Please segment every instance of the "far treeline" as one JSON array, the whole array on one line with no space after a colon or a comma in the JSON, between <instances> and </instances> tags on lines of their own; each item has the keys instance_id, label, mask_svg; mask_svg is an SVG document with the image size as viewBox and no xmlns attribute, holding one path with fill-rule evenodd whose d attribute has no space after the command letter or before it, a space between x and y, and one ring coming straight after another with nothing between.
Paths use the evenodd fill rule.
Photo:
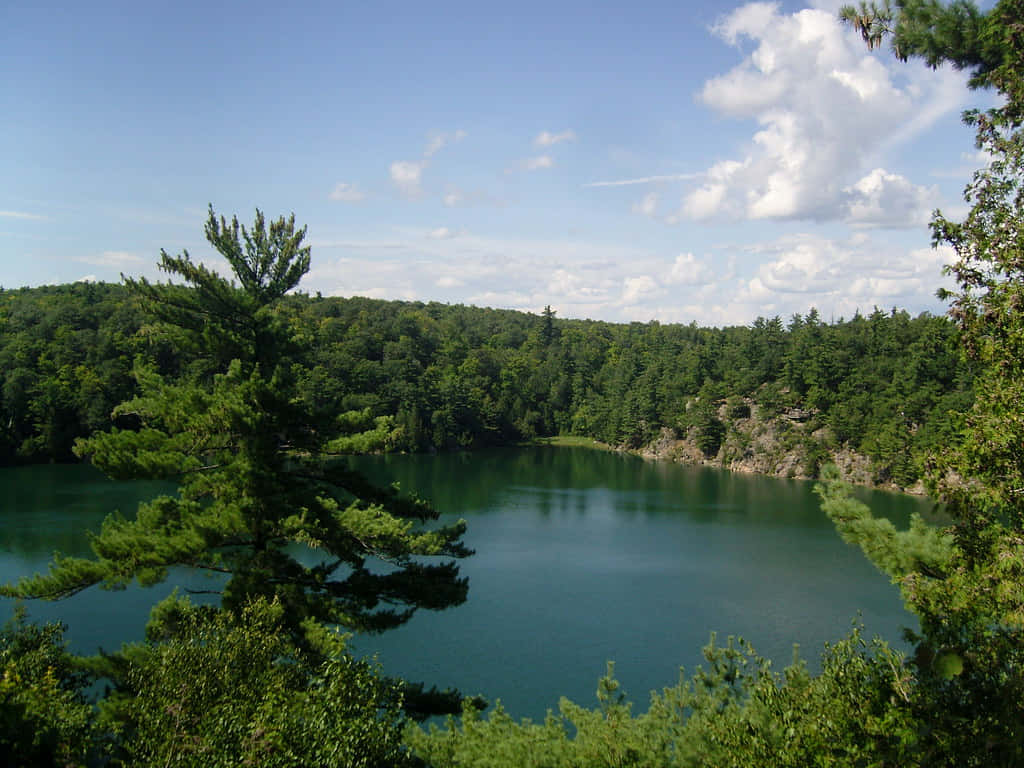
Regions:
<instances>
[{"instance_id":1,"label":"far treeline","mask_svg":"<svg viewBox=\"0 0 1024 768\"><path fill-rule=\"evenodd\" d=\"M692 438L705 455L729 464L724 447L757 449L729 439L735 420L800 412L800 429L780 418L779 445L800 455L805 472L813 477L837 448L846 447L870 457L874 481L910 486L922 475L924 458L950 443L959 418L972 404L971 376L954 323L944 317L890 310L825 322L813 308L803 316L759 318L749 327L703 328L695 324L613 323L558 318L550 306L540 315L446 304L334 298L289 295L278 307L305 353L296 364L302 393L329 424L343 419L374 430L391 451L427 451L503 445L544 436L577 435L636 450L663 435ZM224 362L165 340L148 325L143 307L120 285L79 283L30 289L0 290L0 463L70 461L75 440L109 428L113 407L137 394L133 368L138 357L172 380L208 377ZM131 428L130 417L121 417L118 426Z\"/></svg>"}]
</instances>

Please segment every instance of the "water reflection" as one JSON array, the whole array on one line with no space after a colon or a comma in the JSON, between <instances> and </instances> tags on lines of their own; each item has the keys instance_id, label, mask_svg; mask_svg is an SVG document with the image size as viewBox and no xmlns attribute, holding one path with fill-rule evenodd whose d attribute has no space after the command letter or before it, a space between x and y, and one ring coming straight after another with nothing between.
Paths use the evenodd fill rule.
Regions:
<instances>
[{"instance_id":1,"label":"water reflection","mask_svg":"<svg viewBox=\"0 0 1024 768\"><path fill-rule=\"evenodd\" d=\"M0 551L28 559L51 556L55 551L74 556L90 556L87 532L98 530L103 520L109 514L119 510L128 517L134 516L139 500L174 491L174 484L147 481L117 482L108 479L90 465L36 465L16 468L0 468Z\"/></svg>"},{"instance_id":2,"label":"water reflection","mask_svg":"<svg viewBox=\"0 0 1024 768\"><path fill-rule=\"evenodd\" d=\"M897 591L856 550L841 541L819 507L811 484L659 463L601 451L544 446L463 454L360 457L352 462L378 483L396 482L432 500L445 518L464 517L470 522L465 542L478 553L460 564L471 585L468 603L442 613L422 612L398 631L354 640L359 652L378 653L389 672L503 699L514 714L539 717L564 694L588 704L608 658L616 660L621 679L642 708L648 690L675 682L680 664L694 668L711 631L746 635L760 652L782 666L790 660L792 643L799 641L813 665L823 643L840 637L860 610L868 629L893 640L912 618L902 610ZM165 484L113 484L88 467L29 467L0 473L0 580L8 581L45 568L54 549L70 554L88 554L86 531L97 528L105 515L117 507L129 515L139 498L170 490ZM70 626L71 646L86 653L141 637L149 606L169 592L173 583L194 586L193 575L176 571L170 584L149 590L134 588L114 593L91 589L65 602L30 606L38 618L63 618ZM911 512L927 510L927 503L910 497L862 491L874 510L904 525ZM3 601L0 613L10 613L10 601Z\"/></svg>"},{"instance_id":3,"label":"water reflection","mask_svg":"<svg viewBox=\"0 0 1024 768\"><path fill-rule=\"evenodd\" d=\"M612 493L615 510L625 516L685 515L694 521L717 524L745 524L818 526L831 530L831 524L821 512L812 482L774 478L659 462L649 462L634 456L603 451L545 446L518 449L496 449L463 454L370 456L352 458L352 464L379 483L398 482L403 489L414 489L444 513L461 516L496 512L509 504L526 506L543 515L567 513L585 514L594 490L604 489ZM903 528L914 511L937 520L926 500L886 492L857 488L855 494L870 505L876 515L885 516Z\"/></svg>"}]
</instances>

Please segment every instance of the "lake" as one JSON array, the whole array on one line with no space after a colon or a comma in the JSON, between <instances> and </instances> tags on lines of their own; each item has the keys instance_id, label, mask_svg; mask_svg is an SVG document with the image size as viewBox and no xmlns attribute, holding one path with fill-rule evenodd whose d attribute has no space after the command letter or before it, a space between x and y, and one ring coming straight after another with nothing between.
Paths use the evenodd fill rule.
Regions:
<instances>
[{"instance_id":1,"label":"lake","mask_svg":"<svg viewBox=\"0 0 1024 768\"><path fill-rule=\"evenodd\" d=\"M471 585L467 603L443 612L421 611L404 627L379 636L353 638L357 652L378 655L387 672L501 700L513 715L539 718L564 695L590 707L607 659L616 661L616 674L638 709L645 709L649 691L677 683L680 664L692 671L711 632L744 636L779 668L791 661L794 642L814 667L824 642L844 636L859 612L868 634L877 633L893 641L915 619L903 610L897 589L855 549L843 543L819 508L812 483L743 475L713 469L647 462L635 457L587 449L542 446L455 454L360 457L353 462L377 483L394 482L433 501L445 519L467 519L466 543L477 552L461 566ZM174 488L157 482L114 483L87 466L37 466L0 469L0 581L44 570L53 551L87 556L87 534L114 508L131 515L138 500ZM171 584L112 593L94 588L60 603L29 603L32 618L65 620L70 644L78 653L117 648L121 641L141 639L148 607L171 591ZM911 512L929 513L926 499L859 489L874 511L905 527ZM173 584L204 588L209 582L180 570L172 575ZM0 602L0 618L11 615L13 602Z\"/></svg>"}]
</instances>

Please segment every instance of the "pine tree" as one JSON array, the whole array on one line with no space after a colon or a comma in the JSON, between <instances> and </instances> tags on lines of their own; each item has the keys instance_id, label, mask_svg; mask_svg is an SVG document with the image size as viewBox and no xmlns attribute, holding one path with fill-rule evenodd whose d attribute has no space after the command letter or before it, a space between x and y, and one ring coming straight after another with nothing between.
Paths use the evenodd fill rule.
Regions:
<instances>
[{"instance_id":1,"label":"pine tree","mask_svg":"<svg viewBox=\"0 0 1024 768\"><path fill-rule=\"evenodd\" d=\"M275 308L281 297L296 287L309 268L310 248L302 245L306 229L295 229L294 216L267 223L258 210L252 230L216 217L211 206L205 229L207 240L227 260L239 285L194 260L185 252L175 258L162 251L159 267L178 282L152 283L142 278L125 282L159 321L154 329L205 352L202 367L175 381L140 362L135 370L141 394L115 408L114 417L136 422L138 429L114 429L78 442L75 451L114 478L174 478L179 491L142 503L133 519L112 513L92 539L93 559L56 556L49 572L3 587L2 594L24 598L60 599L97 584L107 589L122 589L134 580L145 587L165 580L171 567L184 566L217 576L211 586L226 610L237 611L257 597L281 602L292 634L314 643L319 625L330 624L361 631L381 631L403 624L419 608L439 610L465 601L468 587L454 560L472 553L461 544L465 523L429 528L438 513L424 502L372 484L332 453L332 440L343 424L314 423L295 390L301 352Z\"/></svg>"},{"instance_id":2,"label":"pine tree","mask_svg":"<svg viewBox=\"0 0 1024 768\"><path fill-rule=\"evenodd\" d=\"M859 544L869 558L899 584L908 607L920 618L920 631L908 633L915 645L909 706L917 725L921 765L1016 765L1024 761L1024 713L1019 706L1024 684L1024 383L1024 33L1024 1L1004 0L984 15L966 4L900 3L901 14L890 19L899 53L923 56L932 65L946 61L973 69L972 84L995 87L1005 100L987 112L969 111L964 119L977 129L977 145L992 158L966 188L965 198L972 206L964 222L954 222L937 213L932 224L934 242L951 245L957 258L948 270L957 280L958 289L939 293L952 301L950 313L959 326L965 354L977 369L974 404L964 419L960 442L934 458L930 479L933 492L942 500L953 523L941 534L917 522L905 533L871 517L869 510L834 483L822 489L824 507L846 540ZM948 24L961 15L965 19L959 39Z\"/></svg>"}]
</instances>

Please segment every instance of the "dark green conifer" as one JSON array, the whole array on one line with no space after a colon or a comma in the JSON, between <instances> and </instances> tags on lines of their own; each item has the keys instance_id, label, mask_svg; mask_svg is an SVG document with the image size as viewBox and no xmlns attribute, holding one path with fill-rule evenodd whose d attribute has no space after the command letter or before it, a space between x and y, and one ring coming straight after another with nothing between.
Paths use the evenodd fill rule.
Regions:
<instances>
[{"instance_id":1,"label":"dark green conifer","mask_svg":"<svg viewBox=\"0 0 1024 768\"><path fill-rule=\"evenodd\" d=\"M293 217L266 223L259 210L251 230L215 216L211 206L205 236L230 265L239 285L189 257L161 254L160 268L179 282L151 283L143 278L125 282L160 322L150 332L165 334L205 352L198 370L173 381L141 363L135 368L141 394L115 408L114 418L132 417L138 429L113 429L78 442L75 451L115 478L173 478L179 483L178 492L141 504L135 516L110 515L92 540L93 559L56 556L49 572L3 588L3 595L59 600L96 584L118 590L135 580L145 587L165 580L170 567L185 566L212 574L211 591L220 593L224 609L237 610L258 596L281 602L294 635L315 637L317 625L332 624L363 631L385 630L403 624L418 608L441 609L464 602L468 588L453 559L471 554L460 541L466 524L426 527L438 515L426 502L374 486L327 450L348 422L316 423L295 391L300 352L276 310L276 303L297 285L309 267L310 248L302 245L305 229L296 230Z\"/></svg>"}]
</instances>

